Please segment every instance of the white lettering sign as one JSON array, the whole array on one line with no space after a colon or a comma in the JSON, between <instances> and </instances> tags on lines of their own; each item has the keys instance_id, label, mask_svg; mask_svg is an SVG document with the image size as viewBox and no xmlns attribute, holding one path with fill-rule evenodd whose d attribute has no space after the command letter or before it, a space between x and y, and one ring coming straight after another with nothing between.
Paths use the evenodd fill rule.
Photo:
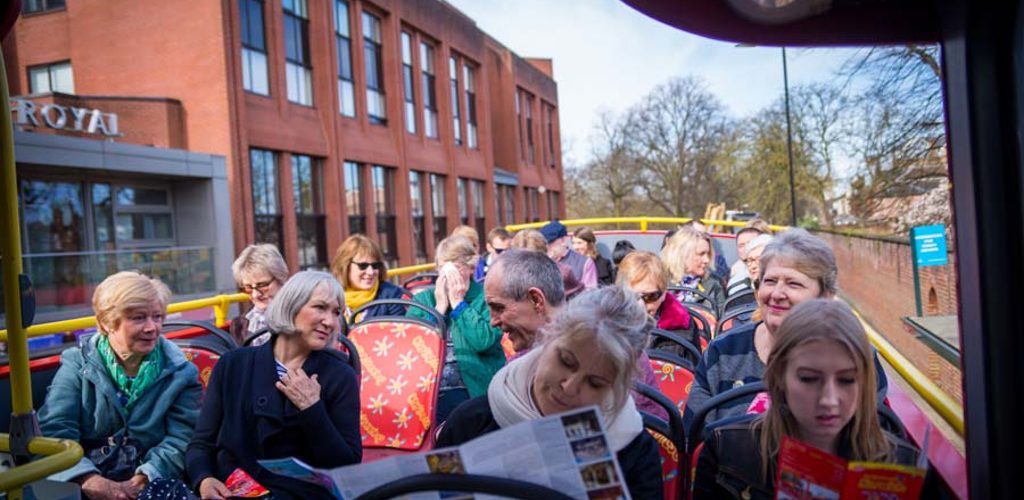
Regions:
<instances>
[{"instance_id":1,"label":"white lettering sign","mask_svg":"<svg viewBox=\"0 0 1024 500\"><path fill-rule=\"evenodd\" d=\"M111 137L121 136L118 126L118 115L113 113L105 113L97 109L88 109L51 104L38 105L33 101L17 98L10 98L10 104L16 115L15 122L18 126L37 127L45 126L52 129L73 131L94 134L100 134Z\"/></svg>"}]
</instances>

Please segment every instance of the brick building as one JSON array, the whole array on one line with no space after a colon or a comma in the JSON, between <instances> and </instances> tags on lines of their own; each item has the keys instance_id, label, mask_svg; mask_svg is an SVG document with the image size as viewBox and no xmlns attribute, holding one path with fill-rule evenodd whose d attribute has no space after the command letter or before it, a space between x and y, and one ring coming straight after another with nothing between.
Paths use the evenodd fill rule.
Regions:
<instances>
[{"instance_id":1,"label":"brick building","mask_svg":"<svg viewBox=\"0 0 1024 500\"><path fill-rule=\"evenodd\" d=\"M234 252L254 241L278 243L292 269L327 266L334 248L348 235L359 231L378 238L393 265L430 261L436 242L461 222L485 231L494 226L562 215L562 176L557 93L550 60L523 59L476 27L474 21L441 0L74 0L23 1L25 12L3 43L12 95L37 100L57 92L69 99L140 98L177 103L151 117L139 115L132 131L112 140L222 155L225 159ZM19 177L32 177L32 170L19 171Z\"/></svg>"}]
</instances>

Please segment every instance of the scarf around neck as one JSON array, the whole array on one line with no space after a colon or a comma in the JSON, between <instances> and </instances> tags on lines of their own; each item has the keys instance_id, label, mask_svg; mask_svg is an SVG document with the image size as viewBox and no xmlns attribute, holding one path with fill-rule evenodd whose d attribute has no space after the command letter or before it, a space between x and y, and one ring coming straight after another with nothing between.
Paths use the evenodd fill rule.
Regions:
<instances>
[{"instance_id":1,"label":"scarf around neck","mask_svg":"<svg viewBox=\"0 0 1024 500\"><path fill-rule=\"evenodd\" d=\"M543 349L538 347L500 369L492 379L487 392L489 405L496 422L503 428L530 420L539 419L545 417L535 405L531 392L534 377ZM643 431L643 422L632 397L629 395L623 408L614 413L607 412L603 407L599 408L605 426L606 438L610 447L617 452L624 448Z\"/></svg>"},{"instance_id":2,"label":"scarf around neck","mask_svg":"<svg viewBox=\"0 0 1024 500\"><path fill-rule=\"evenodd\" d=\"M119 363L106 335L100 335L97 344L97 350L103 362L120 393L119 397L123 402L126 409L130 410L139 398L156 380L161 372L162 364L162 348L159 339L155 347L143 360L135 377L129 377L123 366Z\"/></svg>"},{"instance_id":3,"label":"scarf around neck","mask_svg":"<svg viewBox=\"0 0 1024 500\"><path fill-rule=\"evenodd\" d=\"M376 281L371 289L367 290L361 290L350 288L346 288L344 293L346 306L350 311L354 311L359 307L375 299L380 285L380 281Z\"/></svg>"}]
</instances>

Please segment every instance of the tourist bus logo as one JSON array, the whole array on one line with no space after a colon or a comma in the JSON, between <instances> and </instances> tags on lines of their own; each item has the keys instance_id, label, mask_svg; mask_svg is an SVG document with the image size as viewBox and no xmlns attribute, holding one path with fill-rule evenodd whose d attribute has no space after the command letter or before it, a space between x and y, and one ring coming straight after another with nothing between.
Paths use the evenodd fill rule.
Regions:
<instances>
[{"instance_id":1,"label":"tourist bus logo","mask_svg":"<svg viewBox=\"0 0 1024 500\"><path fill-rule=\"evenodd\" d=\"M110 137L120 136L118 125L118 115L113 113L105 113L97 109L81 108L48 103L40 105L32 101L18 98L11 98L9 103L16 114L15 123L20 126L41 127L94 134L99 134Z\"/></svg>"}]
</instances>

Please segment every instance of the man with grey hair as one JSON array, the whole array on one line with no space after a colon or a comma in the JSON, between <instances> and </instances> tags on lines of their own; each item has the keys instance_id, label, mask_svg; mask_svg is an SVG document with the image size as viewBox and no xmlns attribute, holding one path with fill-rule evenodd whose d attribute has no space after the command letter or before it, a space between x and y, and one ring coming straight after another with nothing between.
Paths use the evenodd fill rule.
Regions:
<instances>
[{"instance_id":1,"label":"man with grey hair","mask_svg":"<svg viewBox=\"0 0 1024 500\"><path fill-rule=\"evenodd\" d=\"M519 249L510 249L501 254L488 271L484 284L484 296L490 311L491 325L502 330L509 338L516 352L528 351L533 345L539 329L550 321L554 313L564 302L564 289L561 272L555 262L543 253Z\"/></svg>"}]
</instances>

